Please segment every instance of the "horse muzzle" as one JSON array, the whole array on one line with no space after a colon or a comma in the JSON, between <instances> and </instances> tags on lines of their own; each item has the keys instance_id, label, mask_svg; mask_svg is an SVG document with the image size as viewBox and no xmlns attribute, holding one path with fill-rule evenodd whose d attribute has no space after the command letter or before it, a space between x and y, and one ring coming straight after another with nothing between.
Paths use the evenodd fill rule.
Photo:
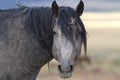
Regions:
<instances>
[{"instance_id":1,"label":"horse muzzle","mask_svg":"<svg viewBox=\"0 0 120 80\"><path fill-rule=\"evenodd\" d=\"M74 69L73 65L68 65L70 66L66 65L58 65L58 69L60 77L63 78L70 78L72 75L72 73Z\"/></svg>"}]
</instances>

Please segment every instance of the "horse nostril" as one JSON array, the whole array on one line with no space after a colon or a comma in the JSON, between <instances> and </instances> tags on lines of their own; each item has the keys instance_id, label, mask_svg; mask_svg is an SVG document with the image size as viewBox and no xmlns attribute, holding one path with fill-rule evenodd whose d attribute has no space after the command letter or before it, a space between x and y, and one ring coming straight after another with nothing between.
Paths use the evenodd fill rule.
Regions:
<instances>
[{"instance_id":1,"label":"horse nostril","mask_svg":"<svg viewBox=\"0 0 120 80\"><path fill-rule=\"evenodd\" d=\"M66 72L68 73L73 71L74 67L73 69L73 65L70 65L69 67L62 69L64 68L60 65L58 65L58 70L63 73Z\"/></svg>"},{"instance_id":2,"label":"horse nostril","mask_svg":"<svg viewBox=\"0 0 120 80\"><path fill-rule=\"evenodd\" d=\"M60 72L62 72L61 67L61 65L58 65L58 68Z\"/></svg>"},{"instance_id":3,"label":"horse nostril","mask_svg":"<svg viewBox=\"0 0 120 80\"><path fill-rule=\"evenodd\" d=\"M70 66L70 71L73 71L73 65Z\"/></svg>"}]
</instances>

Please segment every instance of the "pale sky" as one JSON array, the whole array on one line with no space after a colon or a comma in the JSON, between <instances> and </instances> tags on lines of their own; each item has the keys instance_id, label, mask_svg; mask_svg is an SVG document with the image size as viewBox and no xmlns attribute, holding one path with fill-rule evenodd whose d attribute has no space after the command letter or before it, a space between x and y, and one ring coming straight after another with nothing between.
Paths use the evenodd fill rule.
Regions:
<instances>
[{"instance_id":1,"label":"pale sky","mask_svg":"<svg viewBox=\"0 0 120 80\"><path fill-rule=\"evenodd\" d=\"M120 11L120 0L83 0L85 5L85 11L95 11L93 12L98 11ZM51 6L51 2L52 4L53 0L19 0L21 3L27 6L31 6L29 7L34 6ZM0 0L0 9L5 9L14 8L18 7L16 5L16 1L18 0ZM81 0L56 0L57 3L61 6L69 6L75 8L79 2Z\"/></svg>"}]
</instances>

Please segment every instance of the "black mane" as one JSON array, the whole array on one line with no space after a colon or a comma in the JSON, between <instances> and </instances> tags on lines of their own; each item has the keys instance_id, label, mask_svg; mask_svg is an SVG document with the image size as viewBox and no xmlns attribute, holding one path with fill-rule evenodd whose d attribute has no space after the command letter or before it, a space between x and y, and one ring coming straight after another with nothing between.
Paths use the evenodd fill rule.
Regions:
<instances>
[{"instance_id":1,"label":"black mane","mask_svg":"<svg viewBox=\"0 0 120 80\"><path fill-rule=\"evenodd\" d=\"M50 8L46 7L47 8L41 7L36 7L34 8L28 8L28 9L26 13L26 25L28 29L27 29L30 35L32 35L38 40L40 44L43 48L44 49L50 50L51 52L52 44L53 40L52 27L55 21L54 20L52 12Z\"/></svg>"}]
</instances>

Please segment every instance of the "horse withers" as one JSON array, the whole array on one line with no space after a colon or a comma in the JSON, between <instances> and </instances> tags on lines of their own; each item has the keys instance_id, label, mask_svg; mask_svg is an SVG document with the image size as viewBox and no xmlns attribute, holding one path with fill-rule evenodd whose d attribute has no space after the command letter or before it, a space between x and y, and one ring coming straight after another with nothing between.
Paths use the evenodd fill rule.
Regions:
<instances>
[{"instance_id":1,"label":"horse withers","mask_svg":"<svg viewBox=\"0 0 120 80\"><path fill-rule=\"evenodd\" d=\"M82 47L82 43L84 44L85 54L86 52L86 31L81 19L80 18L81 14L82 15L84 7L83 1L80 1L80 2L75 10L69 7L59 7L56 2L55 0L52 4L52 8L46 7L33 7L29 8L24 6L16 9L2 10L0 10L0 80L36 80L36 78L40 70L40 68L54 58L58 61L58 71L60 75L60 77L64 78L68 78L72 76L72 73L74 69L74 63L76 59L80 56L81 49Z\"/></svg>"}]
</instances>

